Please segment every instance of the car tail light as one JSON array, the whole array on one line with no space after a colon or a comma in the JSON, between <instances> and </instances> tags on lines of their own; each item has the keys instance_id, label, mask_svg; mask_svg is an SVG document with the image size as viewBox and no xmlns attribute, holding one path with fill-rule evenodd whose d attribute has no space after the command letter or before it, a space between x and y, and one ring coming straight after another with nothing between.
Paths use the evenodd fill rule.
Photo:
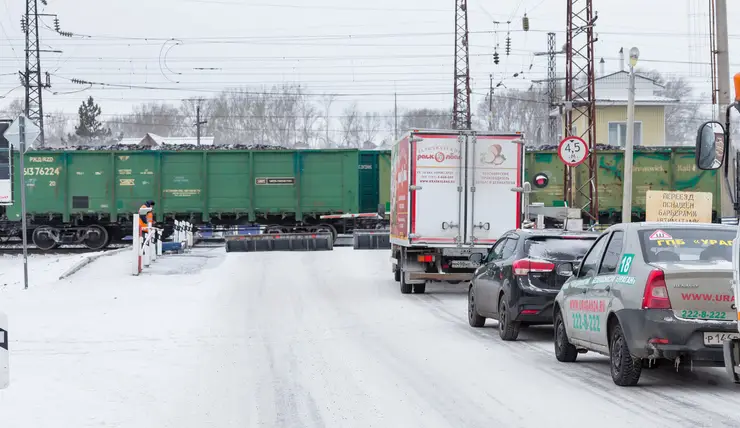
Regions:
<instances>
[{"instance_id":1,"label":"car tail light","mask_svg":"<svg viewBox=\"0 0 740 428\"><path fill-rule=\"evenodd\" d=\"M649 340L649 343L654 344L662 345L666 345L670 343L668 339L664 338L653 338Z\"/></svg>"},{"instance_id":2,"label":"car tail light","mask_svg":"<svg viewBox=\"0 0 740 428\"><path fill-rule=\"evenodd\" d=\"M666 285L664 271L656 269L651 271L648 277L644 293L643 301L642 305L643 309L671 309L671 304Z\"/></svg>"},{"instance_id":3,"label":"car tail light","mask_svg":"<svg viewBox=\"0 0 740 428\"><path fill-rule=\"evenodd\" d=\"M530 309L526 309L521 311L520 315L535 315L539 313L539 311L538 310Z\"/></svg>"},{"instance_id":4,"label":"car tail light","mask_svg":"<svg viewBox=\"0 0 740 428\"><path fill-rule=\"evenodd\" d=\"M418 261L424 263L429 263L434 262L434 256L432 255L418 255L417 258Z\"/></svg>"},{"instance_id":5,"label":"car tail light","mask_svg":"<svg viewBox=\"0 0 740 428\"><path fill-rule=\"evenodd\" d=\"M521 276L525 276L530 273L542 273L551 272L555 268L555 264L545 261L526 259L516 260L512 265L514 275Z\"/></svg>"}]
</instances>

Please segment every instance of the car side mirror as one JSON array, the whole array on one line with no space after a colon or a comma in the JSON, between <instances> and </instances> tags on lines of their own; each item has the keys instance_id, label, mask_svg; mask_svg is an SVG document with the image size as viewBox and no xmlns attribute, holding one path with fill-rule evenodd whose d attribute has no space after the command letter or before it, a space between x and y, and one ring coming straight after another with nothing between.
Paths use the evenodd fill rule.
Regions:
<instances>
[{"instance_id":1,"label":"car side mirror","mask_svg":"<svg viewBox=\"0 0 740 428\"><path fill-rule=\"evenodd\" d=\"M577 274L578 266L573 263L569 262L561 264L560 264L557 269L558 276L559 275L568 277L573 276L577 276Z\"/></svg>"},{"instance_id":2,"label":"car side mirror","mask_svg":"<svg viewBox=\"0 0 740 428\"><path fill-rule=\"evenodd\" d=\"M716 170L720 168L724 162L724 156L726 143L725 141L726 131L724 127L721 123L715 121L711 121L703 124L698 130L696 142L696 163L698 168L702 170Z\"/></svg>"},{"instance_id":3,"label":"car side mirror","mask_svg":"<svg viewBox=\"0 0 740 428\"><path fill-rule=\"evenodd\" d=\"M476 263L480 263L483 261L484 257L485 256L481 253L473 253L469 256L469 260L472 262Z\"/></svg>"}]
</instances>

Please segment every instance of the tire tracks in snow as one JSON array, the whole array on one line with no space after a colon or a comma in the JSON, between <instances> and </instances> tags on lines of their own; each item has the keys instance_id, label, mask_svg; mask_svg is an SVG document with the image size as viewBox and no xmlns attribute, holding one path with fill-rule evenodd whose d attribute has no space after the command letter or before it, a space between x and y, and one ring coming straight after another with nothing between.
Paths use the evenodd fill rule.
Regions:
<instances>
[{"instance_id":1,"label":"tire tracks in snow","mask_svg":"<svg viewBox=\"0 0 740 428\"><path fill-rule=\"evenodd\" d=\"M680 426L716 426L718 422L725 426L740 426L740 416L721 411L717 420L718 413L717 409L707 409L705 404L687 398L702 385L677 385L675 379L667 379L667 374L643 372L641 381L653 383L633 388L621 388L613 384L607 364L606 371L593 361L582 361L574 363L578 368L562 364L564 370L539 365L538 370L544 371L569 383L575 387L586 388L606 401L617 401L629 404L630 409L639 410L640 415L657 423L664 423L668 420ZM493 331L479 330L468 327L465 308L461 303L460 313L452 312L447 302L432 294L417 296L413 296L415 300L428 307L444 319L458 326L464 327L468 334L480 338L493 339L497 334ZM523 341L507 342L497 339L496 344L520 355L525 355L522 349L529 349L540 355L545 355L554 360L554 350L549 352L536 344ZM735 408L739 402L735 395L732 400L713 392L712 397L728 401L727 409ZM656 387L655 382L668 381L667 392L662 386ZM656 399L670 403L670 407L655 404ZM735 388L718 385L713 388L719 388L729 392ZM679 398L676 393L681 393L686 398ZM705 425L709 420L711 425ZM695 380L699 376L694 374Z\"/></svg>"}]
</instances>

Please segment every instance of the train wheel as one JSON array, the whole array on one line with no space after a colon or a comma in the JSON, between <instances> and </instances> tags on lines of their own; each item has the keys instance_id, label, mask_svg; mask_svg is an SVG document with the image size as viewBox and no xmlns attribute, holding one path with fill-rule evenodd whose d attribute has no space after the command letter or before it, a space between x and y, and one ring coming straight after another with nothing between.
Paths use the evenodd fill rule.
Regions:
<instances>
[{"instance_id":1,"label":"train wheel","mask_svg":"<svg viewBox=\"0 0 740 428\"><path fill-rule=\"evenodd\" d=\"M35 246L44 251L48 251L59 247L54 237L54 229L50 227L45 226L34 229L32 237L32 241Z\"/></svg>"},{"instance_id":2,"label":"train wheel","mask_svg":"<svg viewBox=\"0 0 740 428\"><path fill-rule=\"evenodd\" d=\"M108 232L104 227L97 225L90 225L85 232L85 238L83 239L83 243L88 249L95 250L99 250L104 248L108 245L109 241L109 236Z\"/></svg>"},{"instance_id":3,"label":"train wheel","mask_svg":"<svg viewBox=\"0 0 740 428\"><path fill-rule=\"evenodd\" d=\"M312 229L311 228L311 232L316 233L330 233L332 236L332 240L336 240L337 235L337 231L336 230L332 225L326 224L322 224Z\"/></svg>"},{"instance_id":4,"label":"train wheel","mask_svg":"<svg viewBox=\"0 0 740 428\"><path fill-rule=\"evenodd\" d=\"M270 225L265 228L264 233L265 234L282 234L287 233L286 231L287 229L279 225Z\"/></svg>"}]
</instances>

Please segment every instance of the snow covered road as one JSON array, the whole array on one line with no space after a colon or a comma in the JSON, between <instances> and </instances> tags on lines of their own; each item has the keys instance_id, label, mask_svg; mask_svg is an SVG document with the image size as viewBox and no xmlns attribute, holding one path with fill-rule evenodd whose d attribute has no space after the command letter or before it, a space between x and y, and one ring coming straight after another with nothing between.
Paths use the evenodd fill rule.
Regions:
<instances>
[{"instance_id":1,"label":"snow covered road","mask_svg":"<svg viewBox=\"0 0 740 428\"><path fill-rule=\"evenodd\" d=\"M219 249L193 257L160 260L150 274L137 278L130 277L123 257L102 258L67 281L41 286L26 293L8 292L0 294L0 306L6 305L14 331L10 389L0 392L0 427L41 427L361 427L571 427L575 425L677 427L740 426L740 393L718 369L676 373L668 368L645 372L637 388L619 388L612 383L606 358L587 353L574 364L557 363L552 352L552 328L525 329L516 343L503 343L498 337L494 322L479 331L467 326L466 299L462 286L429 286L427 295L401 295L389 269L388 252L338 248L331 252L228 254Z\"/></svg>"}]
</instances>

